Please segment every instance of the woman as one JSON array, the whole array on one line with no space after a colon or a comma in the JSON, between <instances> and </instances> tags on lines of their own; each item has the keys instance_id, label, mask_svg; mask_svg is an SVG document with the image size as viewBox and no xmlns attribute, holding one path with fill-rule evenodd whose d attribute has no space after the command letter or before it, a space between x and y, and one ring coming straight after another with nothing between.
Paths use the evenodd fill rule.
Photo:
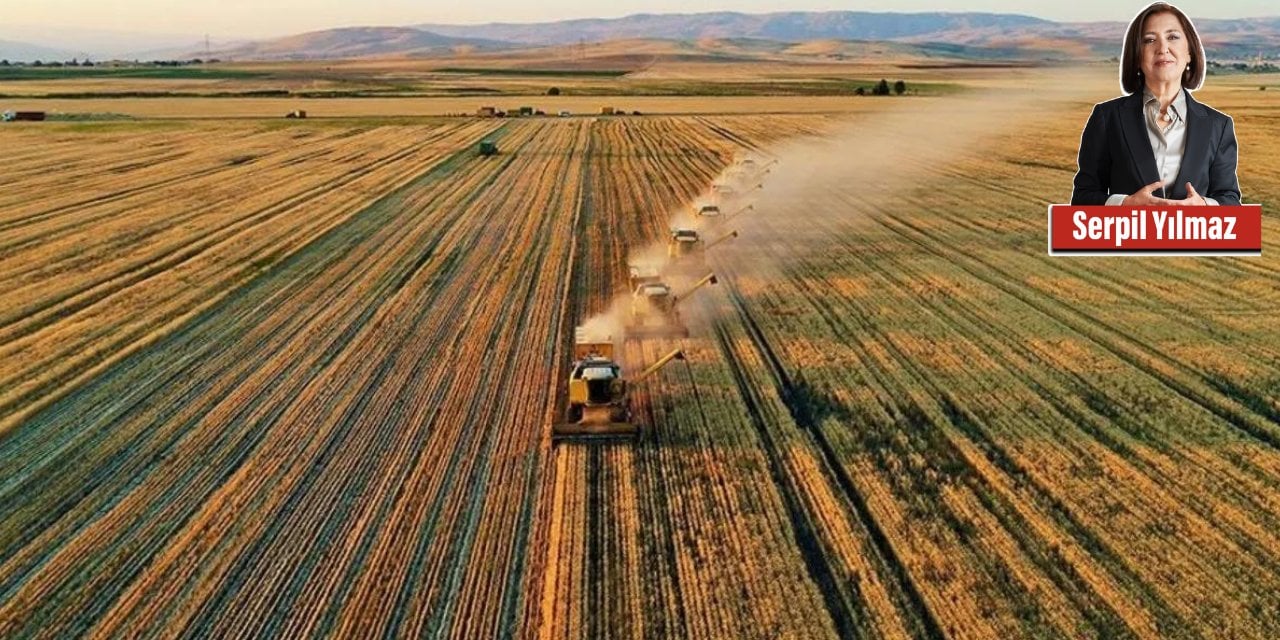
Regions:
<instances>
[{"instance_id":1,"label":"woman","mask_svg":"<svg viewBox=\"0 0 1280 640\"><path fill-rule=\"evenodd\" d=\"M1202 86L1206 65L1200 38L1185 13L1170 4L1157 1L1138 14L1128 28L1120 63L1121 84L1126 96L1096 105L1082 134L1071 205L1171 206L1176 205L1239 205L1241 196L1236 175L1237 145L1231 118L1194 100L1190 92Z\"/></svg>"}]
</instances>

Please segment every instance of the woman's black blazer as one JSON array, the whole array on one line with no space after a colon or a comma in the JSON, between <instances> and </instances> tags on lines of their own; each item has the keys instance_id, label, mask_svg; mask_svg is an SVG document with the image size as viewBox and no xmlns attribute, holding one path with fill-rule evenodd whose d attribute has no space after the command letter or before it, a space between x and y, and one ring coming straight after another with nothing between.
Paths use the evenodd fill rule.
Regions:
<instances>
[{"instance_id":1,"label":"woman's black blazer","mask_svg":"<svg viewBox=\"0 0 1280 640\"><path fill-rule=\"evenodd\" d=\"M1148 135L1141 91L1095 105L1082 135L1071 205L1103 205L1111 193L1131 194L1160 179ZM1185 183L1190 181L1201 196L1215 198L1222 205L1240 205L1241 197L1237 177L1237 147L1232 118L1196 101L1186 89L1186 133L1184 154L1178 176L1164 194L1158 189L1154 195L1171 199L1187 198Z\"/></svg>"}]
</instances>

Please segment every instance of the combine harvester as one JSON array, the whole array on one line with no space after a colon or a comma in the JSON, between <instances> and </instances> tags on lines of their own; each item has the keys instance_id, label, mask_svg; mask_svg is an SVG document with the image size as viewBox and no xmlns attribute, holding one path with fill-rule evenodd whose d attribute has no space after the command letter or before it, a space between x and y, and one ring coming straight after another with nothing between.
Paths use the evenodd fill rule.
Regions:
<instances>
[{"instance_id":1,"label":"combine harvester","mask_svg":"<svg viewBox=\"0 0 1280 640\"><path fill-rule=\"evenodd\" d=\"M659 283L663 280L660 271L656 266L629 264L629 289L633 291L638 287L644 284Z\"/></svg>"},{"instance_id":2,"label":"combine harvester","mask_svg":"<svg viewBox=\"0 0 1280 640\"><path fill-rule=\"evenodd\" d=\"M747 158L737 162L725 170L724 177L725 182L742 185L754 182L755 186L746 192L763 188L762 178L771 172L771 167L778 162L775 158L767 163L762 164L751 158ZM719 192L718 183L712 186L713 193Z\"/></svg>"},{"instance_id":3,"label":"combine harvester","mask_svg":"<svg viewBox=\"0 0 1280 640\"><path fill-rule=\"evenodd\" d=\"M710 196L706 199L713 203L724 205L735 204L741 202L753 193L764 188L763 182L759 180L762 176L758 175L748 177L744 175L736 178L728 178L730 180L744 186L735 186L727 181L714 183L712 186ZM756 182L748 188L744 183Z\"/></svg>"},{"instance_id":4,"label":"combine harvester","mask_svg":"<svg viewBox=\"0 0 1280 640\"><path fill-rule=\"evenodd\" d=\"M697 230L686 228L672 229L668 243L668 258L673 261L673 265L679 270L691 268L704 268L706 263L706 252L713 247L738 236L738 232L734 230L709 243L704 243Z\"/></svg>"},{"instance_id":5,"label":"combine harvester","mask_svg":"<svg viewBox=\"0 0 1280 640\"><path fill-rule=\"evenodd\" d=\"M749 156L737 162L734 166L732 170L746 175L759 176L769 173L773 165L779 161L775 158L766 163L762 164Z\"/></svg>"},{"instance_id":6,"label":"combine harvester","mask_svg":"<svg viewBox=\"0 0 1280 640\"><path fill-rule=\"evenodd\" d=\"M633 378L624 379L621 366L614 360L614 345L611 337L600 339L588 335L581 326L575 330L574 360L568 381L569 403L565 422L553 426L552 441L634 438L640 435L640 427L632 421L632 413L628 396L629 387L644 381L674 360L685 360L681 348L671 351Z\"/></svg>"},{"instance_id":7,"label":"combine harvester","mask_svg":"<svg viewBox=\"0 0 1280 640\"><path fill-rule=\"evenodd\" d=\"M663 282L644 282L636 286L632 294L630 318L626 328L626 337L639 339L656 337L669 338L683 338L689 335L688 329L681 320L678 305L699 289L708 284L716 285L718 281L714 273L709 273L680 295L673 294L671 287Z\"/></svg>"},{"instance_id":8,"label":"combine harvester","mask_svg":"<svg viewBox=\"0 0 1280 640\"><path fill-rule=\"evenodd\" d=\"M699 207L694 207L694 213L695 219L708 223L715 223L721 218L722 214L719 206L715 204L704 204Z\"/></svg>"}]
</instances>

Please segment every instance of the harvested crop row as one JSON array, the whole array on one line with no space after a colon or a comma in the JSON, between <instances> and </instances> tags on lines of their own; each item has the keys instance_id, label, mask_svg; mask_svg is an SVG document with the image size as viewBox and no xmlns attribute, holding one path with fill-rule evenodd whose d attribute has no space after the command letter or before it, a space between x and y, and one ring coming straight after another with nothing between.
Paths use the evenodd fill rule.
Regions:
<instances>
[{"instance_id":1,"label":"harvested crop row","mask_svg":"<svg viewBox=\"0 0 1280 640\"><path fill-rule=\"evenodd\" d=\"M0 197L0 207L5 213L0 226L4 228L23 217L14 215L16 207L31 203L52 203L91 199L122 188L121 177L147 176L164 171L156 161L161 158L184 158L203 148L201 142L227 143L246 134L241 128L229 128L222 131L199 127L184 127L182 131L167 131L159 136L148 130L119 132L107 129L89 134L81 130L72 131L46 130L39 131L7 130L1 134L11 152L12 170L0 177L0 184L30 186L33 190L22 192L6 190ZM77 190L64 189L69 180L75 183Z\"/></svg>"},{"instance_id":2,"label":"harvested crop row","mask_svg":"<svg viewBox=\"0 0 1280 640\"><path fill-rule=\"evenodd\" d=\"M42 634L93 629L101 635L129 634L167 624L208 631L308 633L366 625L470 629L510 619L522 594L510 590L494 599L495 576L518 575L526 531L510 527L456 531L467 523L506 522L535 496L532 482L511 482L500 475L535 471L553 349L518 352L515 344L536 334L551 347L561 301L529 286L567 272L565 243L527 252L572 213L576 188L549 178L564 172L580 137L570 127L542 133L529 127L504 136L505 144L532 152L527 159L486 162L459 158L423 175L323 237L161 344L139 353L5 439L6 458L20 451L35 458L10 484L6 501L19 507L0 538L13 547L6 553L4 615L6 635L23 635L54 611L58 622L39 627ZM483 380L431 362L482 361L496 349L514 363L507 379ZM120 400L147 398L145 403L101 412L99 424L71 426L85 406L119 394L126 384L136 388ZM430 567L448 567L485 607L465 614L468 599L430 590L449 581ZM458 566L466 557L496 557L514 562L468 576ZM497 213L508 210L560 211L562 217L523 217L515 227ZM511 187L546 165L544 191L532 192ZM485 299L517 299L528 290L526 305L488 313ZM383 547L434 540L447 543L405 555ZM56 473L66 456L79 456L80 479ZM403 597L374 596L391 574ZM490 345L487 336L522 325L529 335L507 330L507 345ZM60 494L74 498L62 516L46 508ZM520 256L524 266L510 270L502 256ZM315 613L283 620L277 615L290 610ZM240 617L215 615L227 607L244 612ZM452 616L426 600L443 598ZM555 152L563 159L547 166L541 158ZM523 389L504 403L505 389ZM392 535L407 529L427 536ZM101 571L77 571L87 562Z\"/></svg>"},{"instance_id":3,"label":"harvested crop row","mask_svg":"<svg viewBox=\"0 0 1280 640\"><path fill-rule=\"evenodd\" d=\"M879 273L892 274L910 274L914 269L919 270L912 262L904 261L891 270L884 270L884 266L898 262L892 255L906 253L900 250L894 251L875 252L866 256L866 268L875 268ZM911 295L895 295L897 299L891 308L899 310L893 315L908 315L902 321L904 326L910 326L917 327L916 331L927 331L931 322L927 316L923 317L916 314L911 314L909 310L913 308L911 301ZM796 292L789 291L787 287L780 287L776 298L770 302L769 307L778 308L783 304L794 306L794 301L798 297ZM912 352L908 348L902 337L895 337L892 333L876 340L889 340L882 343L893 352ZM972 391L966 389L961 383L964 377L948 376L948 387L954 389L958 398L971 397L976 394ZM990 332L993 327L1000 326L1000 319L995 316L986 318L972 325L978 331ZM945 363L930 366L930 376L937 377L941 373L947 371L965 371L961 368L939 366ZM1074 490L1065 490L1060 493L1054 492L1064 501L1073 502L1078 493L1082 489L1078 487ZM852 391L853 389L839 382L839 378L832 378L829 383L833 391ZM1207 567L1200 567L1192 571L1195 575L1210 576L1218 569ZM904 371L913 367L912 359L900 360L902 366L893 371ZM863 325L849 332L855 335L867 335L869 325ZM979 415L987 416L991 415L992 407L988 406L980 409L976 407L972 411L980 411ZM1043 468L1044 460L1028 464L1026 468L1034 469ZM886 318L882 320L867 319L863 322L874 322L878 324L882 322L892 323L896 320ZM979 371L974 373L980 379L991 376L992 372ZM1190 549L1202 549L1202 543L1193 544L1188 542L1185 548ZM837 265L839 272L847 273L852 265ZM1019 372L1018 376L1038 376L1037 371ZM995 388L1005 389L1004 394L1008 395L1010 387L1009 382ZM951 326L956 327L964 327L965 325L952 321ZM991 390L987 390L984 395L978 397L990 397ZM898 376L902 374L889 371L889 375ZM1056 431L1061 432L1064 427L1054 427ZM890 290L882 286L878 288L883 291ZM1114 527L1117 523L1113 522L1107 527ZM845 255L855 255L852 253L839 252ZM913 381L912 386L918 385L919 381ZM1004 411L1012 411L1012 406ZM830 237L838 237L839 234L834 234ZM870 333L874 340L876 334ZM1020 430L1026 433L1026 427ZM1203 493L1203 486L1198 489ZM929 302L930 307L936 303ZM858 252L859 256L866 252ZM905 389L899 393L906 393ZM1262 591L1253 591L1257 593Z\"/></svg>"},{"instance_id":4,"label":"harvested crop row","mask_svg":"<svg viewBox=\"0 0 1280 640\"><path fill-rule=\"evenodd\" d=\"M1012 284L1014 278L1054 278L1056 270L1077 271L1077 262L1037 260L1007 249L1030 225L994 228L983 212L1017 207L1022 194L992 195L987 184L934 197L907 195L914 207L885 208L877 197L826 185L828 192L807 196L811 209L832 214L763 216L747 231L774 238L773 244L754 244L733 263L771 343L779 345L788 371L817 387L807 404L833 413L821 429L873 505L876 519L898 528L889 537L905 551L921 543L920 530L937 542L960 533L952 549L907 562L946 630L980 635L1094 628L1101 634L1178 635L1191 626L1204 629L1206 612L1215 610L1213 627L1250 637L1267 637L1265 595L1275 590L1277 548L1267 529L1276 518L1265 489L1277 482L1265 436L1270 429L1252 417L1238 418L1251 427L1237 432L1232 421L1241 415L1203 391L1183 396L1192 383L1178 368L1195 369L1197 362L1167 366L1158 358L1131 358ZM1193 299L1215 285L1183 266L1159 265ZM1049 351L1025 348L1035 343L1088 345L1087 359L1049 361ZM950 591L975 566L997 582ZM1147 314L1143 342L1171 325ZM1216 333L1212 340L1222 349L1239 350L1248 342ZM1246 370L1267 371L1266 348L1245 360ZM1004 528L980 539L964 539L982 522ZM983 590L992 593L976 613L959 614ZM1117 315L1089 326L1110 329L1127 323ZM782 266L777 273L753 268L758 261ZM1267 301L1227 297L1260 309ZM927 485L903 481L923 473ZM1204 446L1227 438L1231 447ZM1248 456L1221 454L1244 447ZM1121 273L1113 268L1099 285ZM1275 333L1253 324L1259 335ZM1096 462L1098 473L1082 473Z\"/></svg>"},{"instance_id":5,"label":"harvested crop row","mask_svg":"<svg viewBox=\"0 0 1280 640\"><path fill-rule=\"evenodd\" d=\"M20 417L19 404L29 410L125 354L160 336L167 326L175 326L303 246L378 197L380 190L399 184L443 160L449 153L479 134L478 130L462 128L443 132L423 131L425 143L391 133L366 156L352 156L353 163L317 172L317 179L279 181L256 198L241 198L236 205L209 210L193 203L189 222L177 227L173 222L155 232L126 232L114 246L73 252L76 243L92 245L90 238L71 237L67 255L77 262L74 269L34 276L27 289L15 289L5 316L9 323L0 331L0 351L4 356L0 377L5 418L0 425L12 425ZM119 224L147 226L168 203L162 191L151 208L121 209ZM38 263L46 247L34 244L31 250L15 257ZM278 228L287 231L263 233Z\"/></svg>"}]
</instances>

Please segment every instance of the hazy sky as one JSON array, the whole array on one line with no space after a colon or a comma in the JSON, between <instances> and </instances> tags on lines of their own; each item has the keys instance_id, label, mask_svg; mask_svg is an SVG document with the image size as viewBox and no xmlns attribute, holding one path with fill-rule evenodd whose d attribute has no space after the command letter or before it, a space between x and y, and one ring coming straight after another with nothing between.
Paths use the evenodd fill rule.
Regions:
<instances>
[{"instance_id":1,"label":"hazy sky","mask_svg":"<svg viewBox=\"0 0 1280 640\"><path fill-rule=\"evenodd\" d=\"M712 11L738 11L750 13L796 10L935 11L982 11L1026 14L1060 21L1129 20L1146 2L1117 2L1113 0L1076 0L1035 4L1002 0L869 0L837 2L826 0L722 0L695 2L684 0L615 0L608 2L584 0L464 0L460 2L390 0L136 0L14 0L4 4L0 33L5 25L47 25L52 27L103 29L154 34L209 34L215 38L258 37L291 34L334 27L364 25L404 25L427 23L531 22L588 17L616 17L636 13L688 13ZM1223 18L1280 15L1274 0L1222 0L1175 3L1194 17Z\"/></svg>"}]
</instances>

